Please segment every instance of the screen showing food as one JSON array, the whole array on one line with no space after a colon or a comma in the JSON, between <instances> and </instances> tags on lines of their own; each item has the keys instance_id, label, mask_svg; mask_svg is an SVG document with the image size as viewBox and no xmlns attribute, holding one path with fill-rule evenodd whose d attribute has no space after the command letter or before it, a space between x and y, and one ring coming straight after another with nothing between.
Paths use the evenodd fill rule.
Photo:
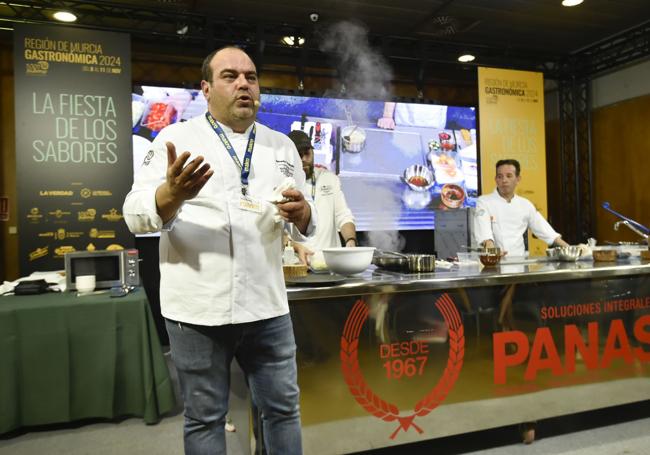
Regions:
<instances>
[{"instance_id":1,"label":"screen showing food","mask_svg":"<svg viewBox=\"0 0 650 455\"><path fill-rule=\"evenodd\" d=\"M475 107L467 107L267 94L262 94L258 121L284 134L299 128L308 134L314 147L315 163L338 174L349 206L356 218L357 230L362 231L434 229L435 209L449 210L475 206L479 183L476 120ZM134 172L140 167L154 137L168 124L185 120L204 113L207 106L200 90L144 86L137 86L132 96L133 120Z\"/></svg>"}]
</instances>

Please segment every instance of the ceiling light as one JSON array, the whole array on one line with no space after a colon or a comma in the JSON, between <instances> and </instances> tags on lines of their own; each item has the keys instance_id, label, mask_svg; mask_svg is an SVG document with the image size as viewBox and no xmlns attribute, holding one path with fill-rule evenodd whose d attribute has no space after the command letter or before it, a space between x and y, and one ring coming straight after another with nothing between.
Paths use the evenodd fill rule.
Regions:
<instances>
[{"instance_id":1,"label":"ceiling light","mask_svg":"<svg viewBox=\"0 0 650 455\"><path fill-rule=\"evenodd\" d=\"M77 20L77 16L74 14L68 11L57 11L53 14L53 18L59 21L64 22L74 22Z\"/></svg>"},{"instance_id":2,"label":"ceiling light","mask_svg":"<svg viewBox=\"0 0 650 455\"><path fill-rule=\"evenodd\" d=\"M582 3L583 3L584 0L562 0L562 5L566 7L571 7L576 6Z\"/></svg>"},{"instance_id":3,"label":"ceiling light","mask_svg":"<svg viewBox=\"0 0 650 455\"><path fill-rule=\"evenodd\" d=\"M475 60L475 56L471 54L464 54L458 57L458 61L463 62L463 63L470 62Z\"/></svg>"},{"instance_id":4,"label":"ceiling light","mask_svg":"<svg viewBox=\"0 0 650 455\"><path fill-rule=\"evenodd\" d=\"M180 24L177 29L176 32L178 35L186 35L189 29L189 26L186 24Z\"/></svg>"},{"instance_id":5,"label":"ceiling light","mask_svg":"<svg viewBox=\"0 0 650 455\"><path fill-rule=\"evenodd\" d=\"M305 41L304 37L297 37L297 45L296 42L296 37L287 35L287 36L282 37L281 42L286 45L289 46L302 46L305 42Z\"/></svg>"}]
</instances>

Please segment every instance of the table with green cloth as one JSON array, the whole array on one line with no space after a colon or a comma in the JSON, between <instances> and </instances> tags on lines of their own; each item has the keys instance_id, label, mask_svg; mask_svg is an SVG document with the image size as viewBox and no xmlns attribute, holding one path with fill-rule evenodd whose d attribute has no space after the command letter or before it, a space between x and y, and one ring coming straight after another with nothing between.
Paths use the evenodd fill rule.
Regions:
<instances>
[{"instance_id":1,"label":"table with green cloth","mask_svg":"<svg viewBox=\"0 0 650 455\"><path fill-rule=\"evenodd\" d=\"M90 418L113 418L121 416L141 416L146 423L155 423L175 406L173 387L160 344L145 292L139 289L122 298L111 298L108 293L80 296L72 292L0 297L0 434L21 427L66 422Z\"/></svg>"}]
</instances>

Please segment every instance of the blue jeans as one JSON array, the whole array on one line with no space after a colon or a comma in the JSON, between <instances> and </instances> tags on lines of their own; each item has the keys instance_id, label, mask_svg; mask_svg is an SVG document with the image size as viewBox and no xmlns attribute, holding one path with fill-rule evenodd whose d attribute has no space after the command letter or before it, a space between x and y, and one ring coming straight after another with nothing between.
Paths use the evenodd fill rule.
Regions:
<instances>
[{"instance_id":1,"label":"blue jeans","mask_svg":"<svg viewBox=\"0 0 650 455\"><path fill-rule=\"evenodd\" d=\"M302 454L299 403L299 391L297 383L296 348L291 319L288 315L249 323L218 326L200 326L166 320L166 327L169 335L172 358L177 369L185 408L184 443L186 455L226 454L224 426L228 405L231 361L235 357L247 378L253 401L261 411L265 448L270 455L285 455Z\"/></svg>"}]
</instances>

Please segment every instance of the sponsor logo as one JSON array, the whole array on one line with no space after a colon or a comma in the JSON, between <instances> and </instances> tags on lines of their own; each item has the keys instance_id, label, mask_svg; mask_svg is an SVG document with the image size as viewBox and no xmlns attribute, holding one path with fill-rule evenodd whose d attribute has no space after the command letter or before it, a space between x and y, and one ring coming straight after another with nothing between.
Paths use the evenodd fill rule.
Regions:
<instances>
[{"instance_id":1,"label":"sponsor logo","mask_svg":"<svg viewBox=\"0 0 650 455\"><path fill-rule=\"evenodd\" d=\"M112 192L109 190L92 190L88 188L84 188L80 190L80 195L82 198L99 197L103 197L112 196Z\"/></svg>"},{"instance_id":2,"label":"sponsor logo","mask_svg":"<svg viewBox=\"0 0 650 455\"><path fill-rule=\"evenodd\" d=\"M464 329L460 315L453 301L448 294L444 294L435 301L435 306L444 318L448 330L449 348L448 361L442 376L435 386L415 404L413 410L401 412L396 405L377 395L367 383L360 368L358 357L358 349L360 333L369 315L369 308L363 300L357 300L348 316L341 339L340 352L342 374L350 392L359 405L375 417L384 421L397 423L397 427L389 437L393 440L401 430L407 431L413 427L419 434L424 432L415 422L416 418L426 416L442 403L453 387L462 368L464 356ZM423 342L403 342L380 346L380 357L385 358L397 357L403 367L403 371L408 377L410 369L411 375L421 374L426 364L428 348ZM392 362L385 364L388 372L394 369ZM405 360L398 358L405 355L409 357Z\"/></svg>"},{"instance_id":3,"label":"sponsor logo","mask_svg":"<svg viewBox=\"0 0 650 455\"><path fill-rule=\"evenodd\" d=\"M89 209L83 211L79 211L77 215L78 215L78 220L82 222L91 222L95 220L96 212L97 211L93 208L89 208Z\"/></svg>"},{"instance_id":4,"label":"sponsor logo","mask_svg":"<svg viewBox=\"0 0 650 455\"><path fill-rule=\"evenodd\" d=\"M47 213L52 216L53 216L58 219L63 218L61 217L69 215L72 213L70 212L64 211L60 209L57 209L57 210L50 212Z\"/></svg>"},{"instance_id":5,"label":"sponsor logo","mask_svg":"<svg viewBox=\"0 0 650 455\"><path fill-rule=\"evenodd\" d=\"M76 251L76 249L72 246L59 246L61 247L57 247L54 251L55 256L57 257L61 257L65 255L66 253L70 253Z\"/></svg>"},{"instance_id":6,"label":"sponsor logo","mask_svg":"<svg viewBox=\"0 0 650 455\"><path fill-rule=\"evenodd\" d=\"M47 75L49 67L49 63L43 60L31 63L26 63L26 75L40 75L38 76Z\"/></svg>"},{"instance_id":7,"label":"sponsor logo","mask_svg":"<svg viewBox=\"0 0 650 455\"><path fill-rule=\"evenodd\" d=\"M30 222L35 223L39 222L43 217L42 213L41 215L39 209L35 207L33 207L26 216L29 220Z\"/></svg>"},{"instance_id":8,"label":"sponsor logo","mask_svg":"<svg viewBox=\"0 0 650 455\"><path fill-rule=\"evenodd\" d=\"M95 228L91 228L89 232L89 237L92 238L115 238L115 231L111 230L99 230Z\"/></svg>"},{"instance_id":9,"label":"sponsor logo","mask_svg":"<svg viewBox=\"0 0 650 455\"><path fill-rule=\"evenodd\" d=\"M49 253L49 247L45 246L47 247L43 247L37 248L29 253L29 261L33 261L40 258L47 256Z\"/></svg>"},{"instance_id":10,"label":"sponsor logo","mask_svg":"<svg viewBox=\"0 0 650 455\"><path fill-rule=\"evenodd\" d=\"M101 218L111 222L115 222L119 221L123 219L123 215L119 213L117 209L113 208L112 208L106 213L101 215Z\"/></svg>"},{"instance_id":11,"label":"sponsor logo","mask_svg":"<svg viewBox=\"0 0 650 455\"><path fill-rule=\"evenodd\" d=\"M550 327L538 327L531 342L527 333L515 330L493 334L494 383L498 385L506 384L509 370L525 367L523 378L526 384L533 385L539 373L546 371L557 377L576 375L576 363L582 363L587 371L607 369L617 360L630 364L636 361L650 362L650 314L644 314L635 319L612 319L604 324L600 321L591 321L584 325L567 324L561 327L561 333L553 332ZM650 297L636 297L630 298L563 305L543 306L540 310L540 319L545 320L592 317L609 313L629 312L633 314L650 309Z\"/></svg>"},{"instance_id":12,"label":"sponsor logo","mask_svg":"<svg viewBox=\"0 0 650 455\"><path fill-rule=\"evenodd\" d=\"M67 190L40 190L39 192L39 196L44 197L70 197L74 195L73 191Z\"/></svg>"}]
</instances>

